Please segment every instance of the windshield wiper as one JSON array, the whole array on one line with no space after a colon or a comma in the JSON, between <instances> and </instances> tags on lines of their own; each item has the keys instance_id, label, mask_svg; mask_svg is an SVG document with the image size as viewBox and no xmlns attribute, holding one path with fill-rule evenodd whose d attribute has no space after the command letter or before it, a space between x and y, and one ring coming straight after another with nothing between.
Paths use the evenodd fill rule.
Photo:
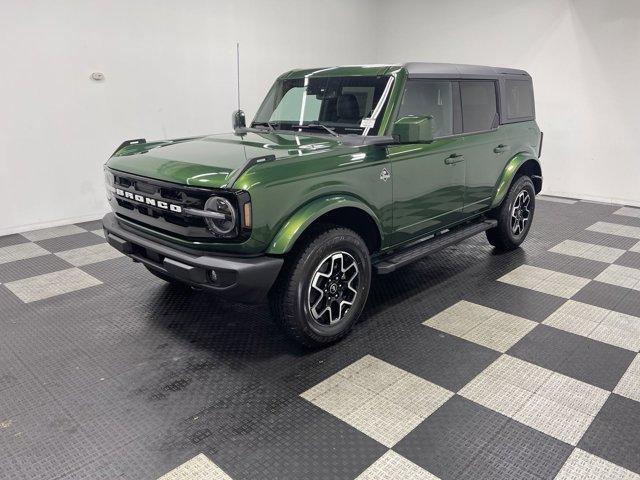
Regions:
<instances>
[{"instance_id":1,"label":"windshield wiper","mask_svg":"<svg viewBox=\"0 0 640 480\"><path fill-rule=\"evenodd\" d=\"M310 124L292 125L293 128L310 128L323 129L330 133L332 135L339 138L341 136L335 132L335 130L328 127L319 123L308 123Z\"/></svg>"}]
</instances>

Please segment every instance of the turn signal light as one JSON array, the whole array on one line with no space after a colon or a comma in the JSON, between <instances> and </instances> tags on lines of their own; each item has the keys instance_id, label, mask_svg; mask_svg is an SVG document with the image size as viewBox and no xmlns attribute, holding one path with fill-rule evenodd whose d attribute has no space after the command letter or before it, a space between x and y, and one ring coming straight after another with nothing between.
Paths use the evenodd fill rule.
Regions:
<instances>
[{"instance_id":1,"label":"turn signal light","mask_svg":"<svg viewBox=\"0 0 640 480\"><path fill-rule=\"evenodd\" d=\"M252 226L252 209L251 202L248 202L244 204L243 209L243 227L246 228L251 228Z\"/></svg>"}]
</instances>

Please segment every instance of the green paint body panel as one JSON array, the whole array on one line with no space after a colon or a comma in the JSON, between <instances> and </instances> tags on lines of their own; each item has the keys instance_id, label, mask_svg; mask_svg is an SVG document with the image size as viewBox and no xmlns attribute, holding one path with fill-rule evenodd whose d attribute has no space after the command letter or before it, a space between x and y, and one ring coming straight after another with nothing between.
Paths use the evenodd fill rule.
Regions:
<instances>
[{"instance_id":1,"label":"green paint body panel","mask_svg":"<svg viewBox=\"0 0 640 480\"><path fill-rule=\"evenodd\" d=\"M314 132L248 132L241 136L232 133L138 144L122 147L105 164L113 170L178 184L212 189L227 188L246 190L251 197L253 224L250 238L242 242L188 242L148 228L130 225L162 240L206 251L250 255L266 254L281 255L288 252L302 233L319 217L333 210L345 207L357 208L375 222L380 238L380 250L384 251L483 214L500 204L519 168L528 160L538 161L540 131L534 121L504 124L489 132L455 135L420 144L354 145L333 136ZM402 66L384 66L294 70L284 74L279 78L298 78L306 76L388 75L394 78L377 135L391 135L408 74ZM245 168L248 159L273 155L272 160ZM464 161L447 165L446 158L453 153L463 157ZM510 149L496 154L493 148L504 143ZM385 181L382 177L383 168L390 176Z\"/></svg>"}]
</instances>

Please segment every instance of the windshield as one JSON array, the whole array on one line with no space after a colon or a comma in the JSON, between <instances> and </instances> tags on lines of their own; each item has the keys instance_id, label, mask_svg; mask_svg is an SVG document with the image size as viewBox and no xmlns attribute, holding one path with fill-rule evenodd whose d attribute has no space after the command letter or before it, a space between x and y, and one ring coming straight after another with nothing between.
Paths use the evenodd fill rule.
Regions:
<instances>
[{"instance_id":1,"label":"windshield","mask_svg":"<svg viewBox=\"0 0 640 480\"><path fill-rule=\"evenodd\" d=\"M375 134L378 130L384 101L391 84L389 76L368 77L364 76L346 76L344 77L310 77L278 80L268 93L255 118L252 127L261 124L272 128L283 129L318 128L318 132L327 133L326 128L336 133L357 134Z\"/></svg>"}]
</instances>

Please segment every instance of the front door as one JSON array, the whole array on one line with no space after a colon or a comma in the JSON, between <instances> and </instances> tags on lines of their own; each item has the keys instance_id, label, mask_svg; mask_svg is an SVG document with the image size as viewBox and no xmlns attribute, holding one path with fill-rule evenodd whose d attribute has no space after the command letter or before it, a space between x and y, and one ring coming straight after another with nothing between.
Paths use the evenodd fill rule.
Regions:
<instances>
[{"instance_id":1,"label":"front door","mask_svg":"<svg viewBox=\"0 0 640 480\"><path fill-rule=\"evenodd\" d=\"M454 131L453 97L454 93L452 81L411 79L407 83L400 108L398 118L413 115L433 115L435 141L427 144L412 144L394 145L387 148L392 170L393 184L393 243L397 244L439 230L459 221L463 218L463 199L464 201L466 159L463 153L464 137L451 137Z\"/></svg>"}]
</instances>

